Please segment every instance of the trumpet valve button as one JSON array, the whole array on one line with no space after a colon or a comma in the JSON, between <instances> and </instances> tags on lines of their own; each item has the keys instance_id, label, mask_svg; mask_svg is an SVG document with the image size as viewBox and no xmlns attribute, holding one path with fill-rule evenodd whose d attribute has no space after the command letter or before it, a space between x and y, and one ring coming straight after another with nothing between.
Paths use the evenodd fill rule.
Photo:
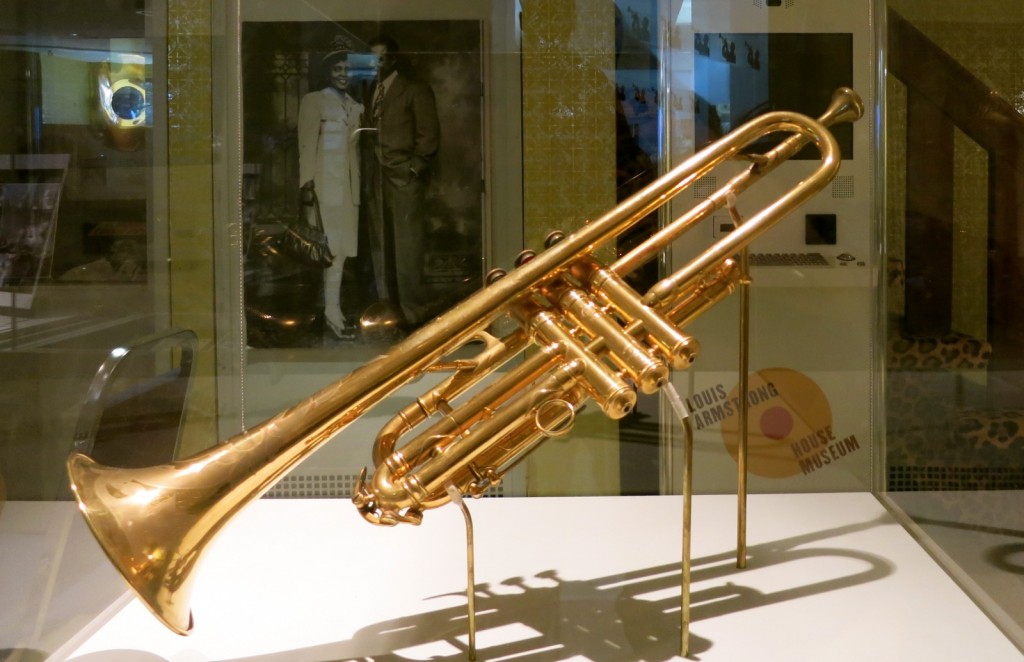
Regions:
<instances>
[{"instance_id":1,"label":"trumpet valve button","mask_svg":"<svg viewBox=\"0 0 1024 662\"><path fill-rule=\"evenodd\" d=\"M667 382L669 375L669 370L667 366L662 363L653 363L643 370L638 376L638 386L642 393L651 394L657 391Z\"/></svg>"},{"instance_id":2,"label":"trumpet valve button","mask_svg":"<svg viewBox=\"0 0 1024 662\"><path fill-rule=\"evenodd\" d=\"M507 275L507 273L504 269L496 268L488 272L485 277L485 285L491 285Z\"/></svg>"},{"instance_id":3,"label":"trumpet valve button","mask_svg":"<svg viewBox=\"0 0 1024 662\"><path fill-rule=\"evenodd\" d=\"M602 408L606 415L615 420L618 420L631 413L636 403L637 397L635 391L629 388L620 389L620 390L607 399Z\"/></svg>"},{"instance_id":4,"label":"trumpet valve button","mask_svg":"<svg viewBox=\"0 0 1024 662\"><path fill-rule=\"evenodd\" d=\"M685 342L681 342L674 347L671 353L674 367L678 369L684 369L695 361L700 352L700 342L693 338L686 338Z\"/></svg>"},{"instance_id":5,"label":"trumpet valve button","mask_svg":"<svg viewBox=\"0 0 1024 662\"><path fill-rule=\"evenodd\" d=\"M544 244L545 248L550 248L561 241L565 238L565 233L559 230L556 230L549 233L545 239Z\"/></svg>"},{"instance_id":6,"label":"trumpet valve button","mask_svg":"<svg viewBox=\"0 0 1024 662\"><path fill-rule=\"evenodd\" d=\"M514 263L516 267L520 267L533 259L536 255L535 251L529 250L524 250L517 256Z\"/></svg>"}]
</instances>

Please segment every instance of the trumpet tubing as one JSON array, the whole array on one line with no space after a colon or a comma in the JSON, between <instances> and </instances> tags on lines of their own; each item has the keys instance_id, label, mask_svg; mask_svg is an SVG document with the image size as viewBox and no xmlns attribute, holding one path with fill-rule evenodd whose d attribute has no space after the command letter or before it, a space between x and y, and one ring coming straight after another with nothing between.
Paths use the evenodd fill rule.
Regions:
<instances>
[{"instance_id":1,"label":"trumpet tubing","mask_svg":"<svg viewBox=\"0 0 1024 662\"><path fill-rule=\"evenodd\" d=\"M795 113L773 112L754 119L698 153L610 211L568 235L554 234L544 252L525 254L511 273L490 275L486 287L351 374L261 424L209 450L168 465L134 469L107 468L78 453L68 459L68 473L81 511L104 551L145 605L169 628L184 635L193 627L188 603L197 562L214 536L241 508L267 491L286 473L350 423L408 382L430 371L452 373L405 408L383 427L372 448L373 474L364 469L352 500L364 518L376 524L420 523L424 511L448 503L451 488L478 497L547 438L569 434L580 409L590 400L612 419L627 415L636 404L636 391L655 393L670 377L670 370L684 370L699 355L699 343L683 331L692 320L733 292L745 276L733 256L832 179L841 164L837 144L824 125L857 119L864 111L855 92L839 89L820 122ZM812 141L822 156L817 170L682 268L640 295L625 281L628 274L655 257L674 240ZM601 264L594 252L725 161L739 157L744 147L771 132L793 134L730 180L727 185L610 265ZM515 330L500 338L488 332L502 318L516 321ZM526 349L526 358L497 377L492 373ZM419 432L402 446L401 438Z\"/></svg>"}]
</instances>

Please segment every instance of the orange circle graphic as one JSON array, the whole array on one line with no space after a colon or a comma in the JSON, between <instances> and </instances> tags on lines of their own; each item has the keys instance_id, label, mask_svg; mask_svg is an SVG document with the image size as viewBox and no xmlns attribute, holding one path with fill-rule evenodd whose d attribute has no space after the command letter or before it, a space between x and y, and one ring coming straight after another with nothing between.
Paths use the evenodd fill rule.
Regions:
<instances>
[{"instance_id":1,"label":"orange circle graphic","mask_svg":"<svg viewBox=\"0 0 1024 662\"><path fill-rule=\"evenodd\" d=\"M818 384L805 374L788 368L771 368L750 373L748 388L748 452L747 467L751 473L768 478L784 478L802 473L799 458L820 442L820 435L831 433L832 417L829 401ZM735 403L721 422L721 432L726 449L735 460L738 456L739 438L739 389L738 385L729 392L729 402Z\"/></svg>"}]
</instances>

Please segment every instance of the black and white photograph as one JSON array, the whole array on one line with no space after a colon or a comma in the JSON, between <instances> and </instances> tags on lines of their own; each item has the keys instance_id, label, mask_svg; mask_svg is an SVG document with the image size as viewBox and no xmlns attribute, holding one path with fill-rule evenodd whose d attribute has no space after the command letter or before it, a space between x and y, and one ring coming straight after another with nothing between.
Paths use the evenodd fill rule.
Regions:
<instances>
[{"instance_id":1,"label":"black and white photograph","mask_svg":"<svg viewBox=\"0 0 1024 662\"><path fill-rule=\"evenodd\" d=\"M34 287L41 276L48 276L53 252L53 241L60 190L60 183L5 183L0 186L0 289Z\"/></svg>"},{"instance_id":2,"label":"black and white photograph","mask_svg":"<svg viewBox=\"0 0 1024 662\"><path fill-rule=\"evenodd\" d=\"M319 21L315 22L246 22L242 28L244 269L247 340L250 347L335 347L355 343L390 343L401 338L480 287L482 270L483 90L480 23L476 21Z\"/></svg>"}]
</instances>

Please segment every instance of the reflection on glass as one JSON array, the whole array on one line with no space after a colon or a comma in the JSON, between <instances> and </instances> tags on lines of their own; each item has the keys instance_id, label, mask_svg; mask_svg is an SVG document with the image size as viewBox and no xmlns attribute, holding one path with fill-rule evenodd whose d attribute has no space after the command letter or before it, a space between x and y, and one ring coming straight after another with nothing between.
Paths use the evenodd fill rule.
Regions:
<instances>
[{"instance_id":1,"label":"reflection on glass","mask_svg":"<svg viewBox=\"0 0 1024 662\"><path fill-rule=\"evenodd\" d=\"M70 496L63 463L74 442L76 424L93 376L111 348L153 331L159 324L155 311L161 296L152 289L149 266L153 252L151 213L156 194L151 174L153 154L147 138L152 126L152 46L146 32L148 2L136 0L78 3L68 0L3 2L0 36L0 75L5 83L0 100L0 310L0 559L0 584L19 596L17 605L0 610L0 658L46 658L122 593L123 587L94 571L103 567L102 553L91 549L73 503L57 502Z\"/></svg>"},{"instance_id":2,"label":"reflection on glass","mask_svg":"<svg viewBox=\"0 0 1024 662\"><path fill-rule=\"evenodd\" d=\"M813 117L825 106L836 88L849 85L853 79L853 35L849 33L716 33L698 33L694 33L694 79L696 140L698 147L710 143L741 124L765 112L780 110L796 111ZM844 158L853 158L853 133L850 125L833 128ZM796 158L816 158L816 154L808 148ZM770 148L772 143L767 141L758 150Z\"/></svg>"},{"instance_id":3,"label":"reflection on glass","mask_svg":"<svg viewBox=\"0 0 1024 662\"><path fill-rule=\"evenodd\" d=\"M145 91L136 81L122 80L112 86L113 94L111 100L111 107L114 113L120 120L138 123L145 120Z\"/></svg>"},{"instance_id":4,"label":"reflection on glass","mask_svg":"<svg viewBox=\"0 0 1024 662\"><path fill-rule=\"evenodd\" d=\"M98 94L98 110L102 119L103 129L113 147L122 151L136 151L144 145L145 133L139 129L152 125L151 115L147 110L150 106L150 83L147 79L147 56L131 53L120 53L114 57L94 64Z\"/></svg>"},{"instance_id":5,"label":"reflection on glass","mask_svg":"<svg viewBox=\"0 0 1024 662\"><path fill-rule=\"evenodd\" d=\"M886 184L889 192L886 218L888 311L886 346L886 485L891 501L912 519L957 573L966 574L979 592L973 597L986 606L1018 646L1024 647L1024 585L1020 584L1024 494L1024 331L1019 234L1023 218L1019 202L1024 117L1012 102L1024 92L1019 67L1019 35L1024 19L1016 3L950 4L938 18L935 4L921 0L898 0L889 3L888 30Z\"/></svg>"}]
</instances>

